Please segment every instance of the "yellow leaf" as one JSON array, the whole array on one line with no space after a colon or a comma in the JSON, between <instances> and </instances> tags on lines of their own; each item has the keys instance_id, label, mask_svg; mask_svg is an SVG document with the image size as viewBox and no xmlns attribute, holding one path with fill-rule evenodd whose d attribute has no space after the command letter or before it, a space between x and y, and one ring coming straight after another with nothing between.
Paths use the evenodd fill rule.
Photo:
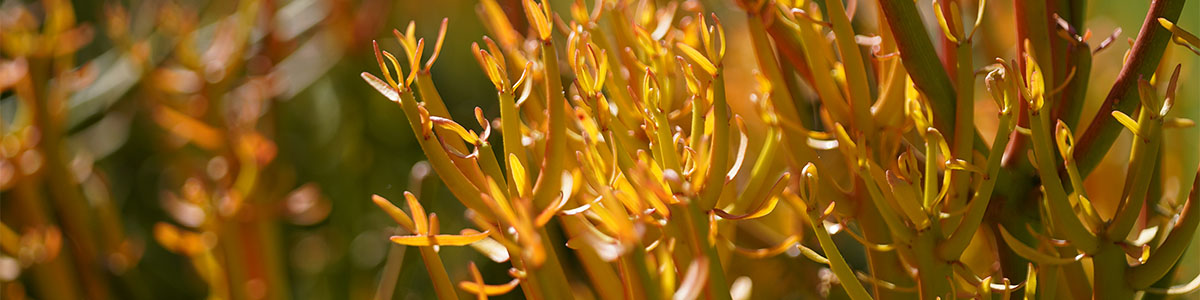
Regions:
<instances>
[{"instance_id":1,"label":"yellow leaf","mask_svg":"<svg viewBox=\"0 0 1200 300\"><path fill-rule=\"evenodd\" d=\"M756 249L751 249L741 248L729 241L733 248L733 250L739 254L752 258L766 258L775 256L786 251L795 245L799 241L799 237L792 235L786 238L779 244L768 248Z\"/></svg>"},{"instance_id":2,"label":"yellow leaf","mask_svg":"<svg viewBox=\"0 0 1200 300\"><path fill-rule=\"evenodd\" d=\"M1134 134L1141 137L1140 127L1137 122L1127 115L1120 111L1114 110L1111 114L1117 121L1126 127Z\"/></svg>"},{"instance_id":3,"label":"yellow leaf","mask_svg":"<svg viewBox=\"0 0 1200 300\"><path fill-rule=\"evenodd\" d=\"M473 145L478 145L481 141L478 136L469 132L459 124L449 119L435 116L431 116L430 119L434 126L446 130L450 131L456 134L466 142Z\"/></svg>"},{"instance_id":4,"label":"yellow leaf","mask_svg":"<svg viewBox=\"0 0 1200 300\"><path fill-rule=\"evenodd\" d=\"M695 49L688 45L680 42L676 44L676 45L682 53L685 56L697 64L711 76L715 76L717 73L717 69L708 58Z\"/></svg>"},{"instance_id":5,"label":"yellow leaf","mask_svg":"<svg viewBox=\"0 0 1200 300\"><path fill-rule=\"evenodd\" d=\"M1193 47L1200 48L1200 38L1181 28L1177 26L1170 21L1164 18L1157 18L1158 22L1165 28L1172 32L1173 34L1189 44Z\"/></svg>"},{"instance_id":6,"label":"yellow leaf","mask_svg":"<svg viewBox=\"0 0 1200 300\"><path fill-rule=\"evenodd\" d=\"M933 9L935 16L942 31L946 38L953 43L958 44L958 38L956 35L956 30L952 29L951 26L955 26L958 24L950 24L949 25L950 21L946 19L942 11L942 7L939 5L938 1L934 0L933 3Z\"/></svg>"},{"instance_id":7,"label":"yellow leaf","mask_svg":"<svg viewBox=\"0 0 1200 300\"><path fill-rule=\"evenodd\" d=\"M530 22L530 24L537 32L542 41L549 41L552 27L548 20L548 16L545 12L543 5L546 5L536 3L532 0L525 0L523 3L525 13Z\"/></svg>"},{"instance_id":8,"label":"yellow leaf","mask_svg":"<svg viewBox=\"0 0 1200 300\"><path fill-rule=\"evenodd\" d=\"M399 208L394 205L388 200L378 195L372 195L373 202L383 210L396 222L407 230L410 231L415 232L415 228L412 219Z\"/></svg>"},{"instance_id":9,"label":"yellow leaf","mask_svg":"<svg viewBox=\"0 0 1200 300\"><path fill-rule=\"evenodd\" d=\"M462 246L471 244L479 241L487 237L490 233L489 230L481 233L458 235L454 235L440 234L431 236L417 235L392 236L391 241L398 244L412 246Z\"/></svg>"},{"instance_id":10,"label":"yellow leaf","mask_svg":"<svg viewBox=\"0 0 1200 300\"><path fill-rule=\"evenodd\" d=\"M497 285L488 285L486 284L481 287L477 283L468 281L463 281L459 283L459 288L473 294L479 294L481 290L483 294L491 296L503 295L509 292L519 285L520 280L514 278L508 283Z\"/></svg>"},{"instance_id":11,"label":"yellow leaf","mask_svg":"<svg viewBox=\"0 0 1200 300\"><path fill-rule=\"evenodd\" d=\"M777 205L780 197L776 196L785 188L790 177L790 173L784 173L784 175L780 178L777 181L767 194L767 199L756 209L744 215L733 215L728 213L721 209L715 209L713 212L724 219L737 220L756 219L767 215L771 213Z\"/></svg>"},{"instance_id":12,"label":"yellow leaf","mask_svg":"<svg viewBox=\"0 0 1200 300\"><path fill-rule=\"evenodd\" d=\"M422 206L413 194L409 192L405 192L404 195L413 218L415 234L420 235L428 234L428 227L429 223L427 219L427 216Z\"/></svg>"},{"instance_id":13,"label":"yellow leaf","mask_svg":"<svg viewBox=\"0 0 1200 300\"><path fill-rule=\"evenodd\" d=\"M529 192L529 183L525 172L525 168L515 154L510 153L508 159L510 175L512 178L512 185L516 186L518 191L518 196L525 197Z\"/></svg>"}]
</instances>

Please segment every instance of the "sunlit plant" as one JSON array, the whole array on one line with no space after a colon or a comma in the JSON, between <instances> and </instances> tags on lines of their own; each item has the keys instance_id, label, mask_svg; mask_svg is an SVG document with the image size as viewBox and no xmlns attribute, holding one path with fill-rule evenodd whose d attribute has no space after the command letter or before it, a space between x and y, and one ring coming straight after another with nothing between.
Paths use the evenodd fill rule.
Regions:
<instances>
[{"instance_id":1,"label":"sunlit plant","mask_svg":"<svg viewBox=\"0 0 1200 300\"><path fill-rule=\"evenodd\" d=\"M1196 286L1169 287L1171 274L1200 225L1194 187L1162 196L1164 182L1192 183L1195 160L1178 174L1155 172L1164 157L1194 156L1200 149L1162 148L1164 132L1193 126L1194 113L1177 111L1181 68L1160 62L1169 40L1195 52L1198 40L1176 25L1184 1L1155 0L1096 117L1082 118L1092 56L1112 42L1112 37L1091 48L1088 31L1081 33L1083 2L1016 0L1017 56L979 65L971 44L990 37L978 29L987 12L985 2L933 1L942 58L938 56L912 1L878 1L878 28L858 27L842 1L737 1L752 46L756 85L748 98L730 97L727 26L697 2L613 1L573 2L568 19L555 14L548 2L523 1L524 19L509 19L496 1L483 0L478 10L491 35L470 49L497 91L499 119L489 120L479 108L467 126L453 121L429 74L448 30L445 20L424 64L426 41L415 36L414 24L395 32L405 62L374 46L382 77L363 72L361 77L389 100L399 103L432 169L469 210L466 215L480 229L464 229L460 235L440 234L436 216L427 216L417 198L407 193L408 214L379 196L373 200L408 233L391 238L397 244L418 247L439 298L496 296L519 286L526 298L566 300L587 292L604 299L673 299L779 297L753 294L752 285L785 283L736 280L726 271L733 256L765 258L793 250L831 271L849 298L940 299L1021 295L1048 298L1111 298L1190 293ZM1108 152L1123 129L1134 134L1120 201L1111 215L1099 213L1084 184ZM472 278L453 284L438 255L438 247L470 245L499 262L512 262L509 284L485 283L472 263ZM752 228L778 237L761 250L742 247L738 228ZM976 106L993 104L998 113L995 132L977 127ZM865 249L869 268L856 268L846 261L845 247ZM564 272L566 250L585 270L576 278ZM751 143L749 124L767 130L761 143ZM730 103L748 101L752 111L733 114ZM966 254L986 257L989 264L968 264ZM796 226L779 226L776 215L801 222ZM837 233L846 233L858 243L835 242ZM575 289L571 281L584 282L590 289ZM528 22L527 31L512 24Z\"/></svg>"}]
</instances>

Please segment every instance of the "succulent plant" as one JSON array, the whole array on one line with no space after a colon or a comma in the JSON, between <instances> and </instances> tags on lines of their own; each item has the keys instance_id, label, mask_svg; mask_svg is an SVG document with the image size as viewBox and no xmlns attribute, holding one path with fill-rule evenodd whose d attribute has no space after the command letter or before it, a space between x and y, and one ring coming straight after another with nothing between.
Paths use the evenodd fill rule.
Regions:
<instances>
[{"instance_id":1,"label":"succulent plant","mask_svg":"<svg viewBox=\"0 0 1200 300\"><path fill-rule=\"evenodd\" d=\"M1181 67L1162 60L1169 40L1195 53L1197 38L1176 26L1184 1L1155 0L1095 118L1083 117L1093 55L1112 43L1116 35L1092 48L1089 31L1081 32L1086 2L1013 0L1016 35L1016 56L981 65L974 43L995 37L979 29L988 13L985 1L932 1L938 31L931 40L913 1L736 1L738 9L721 9L718 2L574 1L564 17L553 12L550 2L522 1L523 17L493 0L482 0L478 11L491 36L470 49L496 88L500 118L490 120L476 107L475 122L465 126L452 120L429 74L448 30L444 20L428 60L422 65L426 41L415 36L414 24L395 32L407 64L374 46L382 77L363 72L364 81L401 107L434 172L468 210L467 215L479 229L464 229L461 235L438 235L436 217L427 218L417 198L406 194L411 216L379 196L374 201L410 234L391 238L396 244L419 247L439 298L458 297L437 253L440 246L470 246L512 266L510 283L489 286L472 263L473 279L458 283L462 292L484 298L510 292L516 285L532 299L566 299L590 293L600 298L747 299L751 281L732 278L728 268L739 257L762 258L795 251L830 271L850 298L971 298L1024 293L1026 297L1131 299L1136 293L1179 294L1195 289L1156 287L1180 260L1198 225L1195 186L1167 196L1164 182L1192 183L1195 161L1174 175L1158 171L1165 157L1195 156L1196 148L1163 148L1165 132L1193 126L1194 113L1175 111ZM1098 165L1124 129L1132 133L1127 175L1114 208L1103 214L1086 191ZM731 95L731 61L752 62L753 91L744 96ZM732 35L711 7L746 30L750 51L727 51ZM846 248L866 249L867 269L850 265ZM879 12L874 20L852 20L858 7L869 5ZM748 232L771 247L751 250L740 246ZM981 106L995 108L997 120L975 120ZM582 265L581 275L564 273L568 256ZM983 265L967 263L966 255L989 257ZM852 242L834 240L839 232L853 237Z\"/></svg>"}]
</instances>

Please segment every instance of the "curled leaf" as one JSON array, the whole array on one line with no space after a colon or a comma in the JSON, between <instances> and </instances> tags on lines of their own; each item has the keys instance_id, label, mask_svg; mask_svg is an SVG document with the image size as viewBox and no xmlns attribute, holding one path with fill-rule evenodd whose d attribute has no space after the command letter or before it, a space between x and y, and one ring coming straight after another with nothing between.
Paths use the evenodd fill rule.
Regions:
<instances>
[{"instance_id":1,"label":"curled leaf","mask_svg":"<svg viewBox=\"0 0 1200 300\"><path fill-rule=\"evenodd\" d=\"M767 248L755 249L749 249L740 247L728 240L734 251L738 254L752 258L766 258L775 256L788 250L799 241L799 236L791 235L778 244Z\"/></svg>"},{"instance_id":2,"label":"curled leaf","mask_svg":"<svg viewBox=\"0 0 1200 300\"><path fill-rule=\"evenodd\" d=\"M1077 261L1083 258L1083 255L1081 254L1073 258L1062 258L1041 252L1026 245L1013 236L1002 226L998 226L1000 233L1006 244L1017 254L1040 265L1061 265Z\"/></svg>"}]
</instances>

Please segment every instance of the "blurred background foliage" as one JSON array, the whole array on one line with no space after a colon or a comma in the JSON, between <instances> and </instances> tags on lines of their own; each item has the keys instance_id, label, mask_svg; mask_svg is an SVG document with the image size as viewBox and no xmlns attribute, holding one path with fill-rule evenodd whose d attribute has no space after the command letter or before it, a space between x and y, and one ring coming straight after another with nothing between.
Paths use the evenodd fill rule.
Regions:
<instances>
[{"instance_id":1,"label":"blurred background foliage","mask_svg":"<svg viewBox=\"0 0 1200 300\"><path fill-rule=\"evenodd\" d=\"M359 72L376 69L370 46L373 39L386 49L400 48L390 31L415 21L418 36L434 37L443 17L450 20L445 46L431 74L455 119L468 120L478 105L490 119L498 117L495 92L468 50L485 32L473 1L457 0L65 1L4 1L0 6L0 88L0 129L3 133L0 167L0 219L3 223L3 256L0 260L0 298L197 299L225 292L233 298L361 299L374 297L388 251L397 251L387 240L396 224L369 201L372 194L400 200L405 189L420 193L427 210L441 213L443 228L470 227L462 217L463 208L429 172L399 106L381 97L360 80ZM1119 27L1125 30L1107 52L1098 55L1083 116L1091 116L1121 66L1119 60L1144 17L1149 1L1092 1L1086 26L1101 38ZM793 254L769 259L741 259L729 273L751 276L766 293L801 298L816 297L832 276ZM709 1L729 31L730 104L735 113L752 114L747 98L754 87L752 53L732 1ZM1011 2L991 0L981 31L991 38L977 41L977 65L987 64L992 57L1016 57ZM487 282L507 281L508 265L492 263L467 247L445 247L441 252L452 280L466 279L468 261L479 262ZM404 253L395 299L434 298L417 252ZM1200 97L1200 62L1172 45L1164 61L1184 63L1179 92L1183 100ZM1200 6L1193 0L1185 5L1181 26L1200 29ZM1113 151L1099 172L1124 173L1123 151ZM861 246L843 249L856 268L866 268ZM929 33L937 32L928 1L918 1ZM1093 196L1103 199L1106 192L1121 185L1089 181ZM1176 272L1181 279L1200 271L1195 259ZM500 0L510 15L522 15L519 1ZM994 106L981 99L977 116L994 116ZM980 128L995 127L993 117L979 117ZM863 5L857 14L874 16L873 5ZM1113 149L1128 149L1128 132ZM570 1L554 1L556 10L567 10ZM751 140L763 141L762 130L751 130ZM1167 139L1169 143L1199 143L1195 140ZM1197 257L1195 245L1185 257Z\"/></svg>"}]
</instances>

